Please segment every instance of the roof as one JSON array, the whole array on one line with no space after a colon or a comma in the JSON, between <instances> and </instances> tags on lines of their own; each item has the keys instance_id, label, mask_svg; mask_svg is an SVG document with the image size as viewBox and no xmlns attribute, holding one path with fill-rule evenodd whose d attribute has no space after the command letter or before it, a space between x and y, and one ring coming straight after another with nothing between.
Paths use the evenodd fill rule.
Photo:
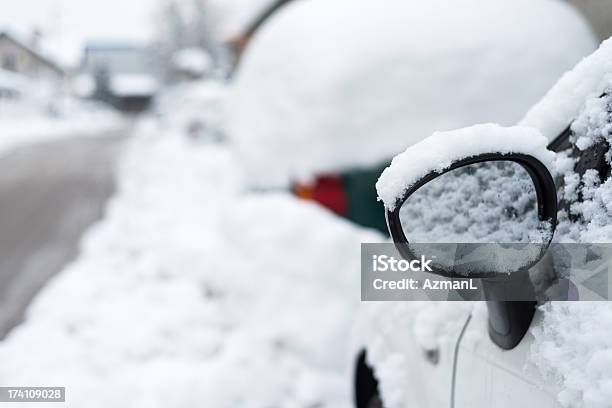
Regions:
<instances>
[{"instance_id":1,"label":"roof","mask_svg":"<svg viewBox=\"0 0 612 408\"><path fill-rule=\"evenodd\" d=\"M53 70L60 75L64 75L65 73L63 69L58 65L54 62L48 58L17 39L13 36L6 32L0 32L0 40L6 40L12 43L18 47L38 60L49 68Z\"/></svg>"}]
</instances>

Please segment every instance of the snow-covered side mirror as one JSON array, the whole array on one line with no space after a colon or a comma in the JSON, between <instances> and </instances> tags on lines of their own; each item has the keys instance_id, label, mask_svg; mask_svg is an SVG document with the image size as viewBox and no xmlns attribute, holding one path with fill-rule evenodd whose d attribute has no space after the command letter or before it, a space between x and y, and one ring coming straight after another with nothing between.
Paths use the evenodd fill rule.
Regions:
<instances>
[{"instance_id":1,"label":"snow-covered side mirror","mask_svg":"<svg viewBox=\"0 0 612 408\"><path fill-rule=\"evenodd\" d=\"M390 233L401 255L408 260L419 259L422 255L433 259L432 268L434 273L451 278L491 278L521 271L526 271L538 262L545 253L553 237L557 214L557 197L553 178L543 163L533 156L522 154L486 153L455 160L442 171L431 171L412 184L391 209L387 209L387 220Z\"/></svg>"},{"instance_id":2,"label":"snow-covered side mirror","mask_svg":"<svg viewBox=\"0 0 612 408\"><path fill-rule=\"evenodd\" d=\"M437 132L397 156L381 176L377 184L377 192L385 205L388 227L397 249L404 258L414 259L418 253L434 250L441 252L432 269L433 273L452 278L481 278L489 316L489 335L493 342L503 349L511 349L517 345L527 332L535 310L535 301L515 298L533 289L527 270L541 259L552 240L557 220L557 202L556 187L547 166L552 166L555 154L547 149L548 140L535 128L519 126L505 127L493 124L484 124L447 132Z\"/></svg>"}]
</instances>

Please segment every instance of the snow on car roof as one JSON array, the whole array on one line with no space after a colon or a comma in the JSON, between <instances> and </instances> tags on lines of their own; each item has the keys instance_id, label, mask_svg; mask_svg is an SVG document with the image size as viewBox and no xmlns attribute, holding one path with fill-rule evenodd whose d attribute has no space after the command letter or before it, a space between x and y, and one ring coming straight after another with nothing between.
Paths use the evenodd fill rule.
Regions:
<instances>
[{"instance_id":1,"label":"snow on car roof","mask_svg":"<svg viewBox=\"0 0 612 408\"><path fill-rule=\"evenodd\" d=\"M243 56L228 103L228 127L253 182L263 185L286 184L290 179L307 178L319 173L380 164L436 130L446 130L482 122L516 123L534 103L538 101L563 73L595 48L594 37L584 21L571 7L556 0L532 1L435 0L426 2L393 0L388 2L339 0L334 1L313 0L291 3L278 12L256 35Z\"/></svg>"}]
</instances>

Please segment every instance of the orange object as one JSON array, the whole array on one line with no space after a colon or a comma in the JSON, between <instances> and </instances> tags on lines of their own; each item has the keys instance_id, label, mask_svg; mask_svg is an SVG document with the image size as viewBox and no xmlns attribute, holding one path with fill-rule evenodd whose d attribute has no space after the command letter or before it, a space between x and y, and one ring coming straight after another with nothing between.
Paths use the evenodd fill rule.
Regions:
<instances>
[{"instance_id":1,"label":"orange object","mask_svg":"<svg viewBox=\"0 0 612 408\"><path fill-rule=\"evenodd\" d=\"M317 178L313 183L307 184L299 183L295 184L293 190L295 195L300 198L317 202L335 213L344 216L348 215L348 203L341 177L333 175L328 175Z\"/></svg>"}]
</instances>

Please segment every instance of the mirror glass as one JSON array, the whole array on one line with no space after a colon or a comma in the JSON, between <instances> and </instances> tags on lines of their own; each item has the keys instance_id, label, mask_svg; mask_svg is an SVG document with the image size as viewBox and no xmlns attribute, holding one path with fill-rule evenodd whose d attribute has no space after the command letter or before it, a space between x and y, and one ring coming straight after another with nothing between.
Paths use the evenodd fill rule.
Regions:
<instances>
[{"instance_id":1,"label":"mirror glass","mask_svg":"<svg viewBox=\"0 0 612 408\"><path fill-rule=\"evenodd\" d=\"M445 173L420 188L405 201L400 210L400 220L411 251L417 257L424 255L432 257L436 266L461 275L473 273L508 273L525 269L539 260L552 236L551 224L538 219L536 190L528 173L520 164L508 161L494 161L470 165Z\"/></svg>"}]
</instances>

